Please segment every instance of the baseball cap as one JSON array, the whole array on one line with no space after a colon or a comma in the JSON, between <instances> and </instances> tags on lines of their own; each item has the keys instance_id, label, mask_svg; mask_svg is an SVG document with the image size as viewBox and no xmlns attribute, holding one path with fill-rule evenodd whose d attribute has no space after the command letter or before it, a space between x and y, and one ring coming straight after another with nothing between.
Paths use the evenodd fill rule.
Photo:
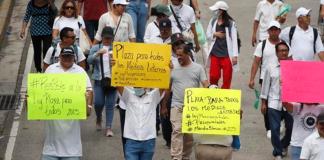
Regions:
<instances>
[{"instance_id":1,"label":"baseball cap","mask_svg":"<svg viewBox=\"0 0 324 160\"><path fill-rule=\"evenodd\" d=\"M273 27L275 27L279 29L281 28L281 26L279 22L275 20L274 20L270 22L267 29L268 30Z\"/></svg>"},{"instance_id":2,"label":"baseball cap","mask_svg":"<svg viewBox=\"0 0 324 160\"><path fill-rule=\"evenodd\" d=\"M218 1L213 5L208 8L213 11L219 10L219 9L227 11L229 8L229 7L226 2L222 1Z\"/></svg>"},{"instance_id":3,"label":"baseball cap","mask_svg":"<svg viewBox=\"0 0 324 160\"><path fill-rule=\"evenodd\" d=\"M161 19L159 22L159 28L171 28L171 20L170 22L169 18L163 18L165 19Z\"/></svg>"},{"instance_id":4,"label":"baseball cap","mask_svg":"<svg viewBox=\"0 0 324 160\"><path fill-rule=\"evenodd\" d=\"M114 4L128 5L130 3L125 0L114 0L113 3Z\"/></svg>"},{"instance_id":5,"label":"baseball cap","mask_svg":"<svg viewBox=\"0 0 324 160\"><path fill-rule=\"evenodd\" d=\"M112 27L108 26L105 26L102 31L101 37L102 36L104 38L113 38L114 37L114 33L112 32L114 32Z\"/></svg>"},{"instance_id":6,"label":"baseball cap","mask_svg":"<svg viewBox=\"0 0 324 160\"><path fill-rule=\"evenodd\" d=\"M61 55L64 56L74 56L75 52L74 54L74 49L71 47L65 47L61 49Z\"/></svg>"},{"instance_id":7,"label":"baseball cap","mask_svg":"<svg viewBox=\"0 0 324 160\"><path fill-rule=\"evenodd\" d=\"M297 9L296 13L296 17L299 18L300 16L304 16L308 15L311 11L311 9L307 9L303 7L301 7Z\"/></svg>"},{"instance_id":8,"label":"baseball cap","mask_svg":"<svg viewBox=\"0 0 324 160\"><path fill-rule=\"evenodd\" d=\"M172 34L171 37L171 44L173 44L177 42L182 41L184 44L185 40L182 34L180 33L174 33L176 34Z\"/></svg>"},{"instance_id":9,"label":"baseball cap","mask_svg":"<svg viewBox=\"0 0 324 160\"><path fill-rule=\"evenodd\" d=\"M324 112L323 112L319 114L317 118L317 123L324 123Z\"/></svg>"},{"instance_id":10,"label":"baseball cap","mask_svg":"<svg viewBox=\"0 0 324 160\"><path fill-rule=\"evenodd\" d=\"M158 4L155 6L151 8L154 9L156 13L161 14L165 14L163 15L170 16L172 14L168 6L162 4Z\"/></svg>"}]
</instances>

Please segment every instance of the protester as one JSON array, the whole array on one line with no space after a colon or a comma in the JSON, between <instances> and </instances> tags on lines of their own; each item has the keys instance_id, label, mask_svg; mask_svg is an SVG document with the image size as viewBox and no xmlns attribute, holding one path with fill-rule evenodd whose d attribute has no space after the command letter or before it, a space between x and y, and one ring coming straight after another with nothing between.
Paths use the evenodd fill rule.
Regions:
<instances>
[{"instance_id":1,"label":"protester","mask_svg":"<svg viewBox=\"0 0 324 160\"><path fill-rule=\"evenodd\" d=\"M324 159L324 112L323 112L319 114L317 118L316 125L317 130L310 135L310 136L305 139L302 148L300 158L302 160L320 160Z\"/></svg>"},{"instance_id":2,"label":"protester","mask_svg":"<svg viewBox=\"0 0 324 160\"><path fill-rule=\"evenodd\" d=\"M283 105L291 115L292 115L294 120L292 134L290 145L291 145L291 160L300 160L300 155L302 148L303 143L306 138L313 133L315 129L317 116L323 111L324 111L324 106L320 104L316 104L294 103L289 103L285 102Z\"/></svg>"},{"instance_id":3,"label":"protester","mask_svg":"<svg viewBox=\"0 0 324 160\"><path fill-rule=\"evenodd\" d=\"M189 5L183 4L183 0L171 0L171 5L169 6L172 14L169 18L171 20L172 24L172 33L182 33L185 39L190 42L195 44L195 52L197 52L200 50L200 46L198 40L198 38L195 26L196 19L195 18L195 14L193 10Z\"/></svg>"},{"instance_id":4,"label":"protester","mask_svg":"<svg viewBox=\"0 0 324 160\"><path fill-rule=\"evenodd\" d=\"M315 54L319 54L318 55L321 61L324 61L324 48L320 37L317 29L310 26L310 21L311 19L310 14L311 10L303 7L301 7L296 11L297 25L295 26L288 27L281 31L280 38L290 44L292 56L293 60L308 61L313 61L315 58Z\"/></svg>"},{"instance_id":5,"label":"protester","mask_svg":"<svg viewBox=\"0 0 324 160\"><path fill-rule=\"evenodd\" d=\"M158 23L159 28L158 32L161 34L150 39L149 43L160 44L170 44L171 42L171 36L172 28L171 21L166 17L164 18L159 20L159 25ZM162 131L163 137L166 142L166 146L169 147L171 146L171 136L172 128L170 120L170 117L161 117L159 116L160 110L159 112L160 108L159 106L157 109L157 118L157 125L156 123L157 130L158 132L160 121L162 125ZM169 105L168 108L169 110Z\"/></svg>"},{"instance_id":6,"label":"protester","mask_svg":"<svg viewBox=\"0 0 324 160\"><path fill-rule=\"evenodd\" d=\"M51 10L50 6L52 5L50 1L46 0L30 0L27 6L20 34L20 38L24 38L26 34L26 31L27 25L30 19L31 19L30 30L31 37L33 45L34 51L34 61L35 67L37 72L42 72L42 54L44 58L45 57L46 52L50 46L52 41L52 35L51 37L52 30L52 26L50 26L51 16L50 10Z\"/></svg>"},{"instance_id":7,"label":"protester","mask_svg":"<svg viewBox=\"0 0 324 160\"><path fill-rule=\"evenodd\" d=\"M114 36L114 41L123 42L128 42L126 41L135 42L135 34L133 26L133 22L131 16L127 13L125 13L125 9L126 7L129 3L125 0L114 0L113 2L112 11L109 11L101 16L99 20L99 24L97 33L96 34L94 42L95 44L99 43L102 39L101 37L101 33L102 29L106 26L109 26L113 28L115 37Z\"/></svg>"},{"instance_id":8,"label":"protester","mask_svg":"<svg viewBox=\"0 0 324 160\"><path fill-rule=\"evenodd\" d=\"M184 3L191 6L195 12L195 15L197 19L200 19L201 15L201 13L199 7L198 0L185 0L185 1ZM166 4L168 4L168 0L161 0L162 4L168 5Z\"/></svg>"},{"instance_id":9,"label":"protester","mask_svg":"<svg viewBox=\"0 0 324 160\"><path fill-rule=\"evenodd\" d=\"M291 116L287 111L283 110L282 103L280 95L281 91L280 78L280 66L279 61L276 64L268 66L265 71L260 97L262 100L262 105L261 109L262 113L268 112L268 116L269 124L271 132L271 141L273 148L273 153L272 153L276 160L282 160L282 156L286 156L288 147L291 139L291 135L293 122L293 118ZM278 61L285 60L288 60L289 50L289 46L284 42L280 42L275 45L276 50L276 54L278 58ZM280 138L280 128L282 118L285 121L286 131L285 135L281 141Z\"/></svg>"},{"instance_id":10,"label":"protester","mask_svg":"<svg viewBox=\"0 0 324 160\"><path fill-rule=\"evenodd\" d=\"M163 101L163 105L161 107L161 116L168 116L167 101L170 96L170 90L172 91L171 110L170 121L171 119L172 126L171 151L171 160L179 160L183 159L185 160L189 159L192 150L193 140L191 134L183 134L181 131L182 115L184 95L184 90L187 88L199 88L201 83L203 87L208 87L208 83L207 78L202 66L196 63L191 61L190 56L190 47L185 44L181 44L176 51L177 58L179 63L179 66L173 69L171 75L171 84L169 89L166 93L166 97Z\"/></svg>"},{"instance_id":11,"label":"protester","mask_svg":"<svg viewBox=\"0 0 324 160\"><path fill-rule=\"evenodd\" d=\"M98 24L100 16L105 13L111 9L107 6L110 4L106 1L108 0L78 0L78 6L77 4L78 10L78 15L81 15L81 10L83 6L83 17L85 24L86 30L92 42L93 40L97 30L98 30Z\"/></svg>"},{"instance_id":12,"label":"protester","mask_svg":"<svg viewBox=\"0 0 324 160\"><path fill-rule=\"evenodd\" d=\"M238 49L237 36L237 32L234 20L227 12L229 8L226 2L222 1L218 1L208 9L212 11L217 13L209 22L206 33L207 38L209 42L209 49L210 69L210 84L218 85L218 82L221 77L221 73L223 72L223 84L221 88L225 89L229 89L231 85L232 76L233 70L233 66L237 65L238 57Z\"/></svg>"},{"instance_id":13,"label":"protester","mask_svg":"<svg viewBox=\"0 0 324 160\"><path fill-rule=\"evenodd\" d=\"M50 47L48 50L44 59L44 63L43 66L45 71L49 65L56 63L59 61L59 57L61 52L61 48L73 46L71 47L74 49L75 57L74 55L75 60L74 62L83 68L85 68L85 57L83 53L79 47L74 44L75 38L76 37L72 28L66 27L61 30L60 35L61 42Z\"/></svg>"},{"instance_id":14,"label":"protester","mask_svg":"<svg viewBox=\"0 0 324 160\"><path fill-rule=\"evenodd\" d=\"M125 87L117 87L117 89L120 94L122 99L126 105L126 112L124 132L123 136L126 138L125 151L125 160L152 160L154 155L156 134L155 126L156 112L156 107L160 102L163 91L156 88L154 89L147 88Z\"/></svg>"},{"instance_id":15,"label":"protester","mask_svg":"<svg viewBox=\"0 0 324 160\"><path fill-rule=\"evenodd\" d=\"M253 27L252 42L252 46L256 46L254 45L259 41L262 41L268 38L268 37L267 26L268 28L270 22L274 20L278 20L280 23L284 23L286 19L286 15L283 15L279 17L278 16L279 13L283 4L281 1L277 0L263 0L258 3L255 16L254 18ZM259 34L257 38L257 30Z\"/></svg>"},{"instance_id":16,"label":"protester","mask_svg":"<svg viewBox=\"0 0 324 160\"><path fill-rule=\"evenodd\" d=\"M149 15L151 4L151 0L128 0L129 3L126 8L126 12L132 17L134 30L136 35L136 42L144 42L145 27L146 25L147 20L150 14Z\"/></svg>"},{"instance_id":17,"label":"protester","mask_svg":"<svg viewBox=\"0 0 324 160\"><path fill-rule=\"evenodd\" d=\"M59 33L63 28L68 27L69 27L73 29L76 36L76 40L75 42L77 46L79 43L80 34L81 30L86 36L87 40L88 40L90 45L92 45L91 39L89 38L86 30L84 21L82 17L80 16L78 16L76 3L75 2L74 0L65 0L62 5L60 11L59 16L55 19L53 27L53 32L52 34L53 40L59 39L58 38Z\"/></svg>"},{"instance_id":18,"label":"protester","mask_svg":"<svg viewBox=\"0 0 324 160\"><path fill-rule=\"evenodd\" d=\"M159 26L159 22L161 19L168 18L171 14L170 10L169 9L166 5L159 4L153 7L152 6L151 12L151 16L156 16L156 19L149 23L146 28L144 38L144 42L146 43L150 43L150 40L155 37L160 35Z\"/></svg>"},{"instance_id":19,"label":"protester","mask_svg":"<svg viewBox=\"0 0 324 160\"><path fill-rule=\"evenodd\" d=\"M97 130L101 130L102 116L103 107L105 107L106 117L106 129L105 136L109 137L113 136L112 126L114 114L114 109L116 97L116 88L110 86L106 87L104 83L109 83L103 79L107 78L111 80L111 66L110 62L112 53L112 42L114 35L112 27L104 27L101 33L102 41L101 43L96 45L91 48L89 57L87 61L94 66L93 74L92 75L92 79L94 79L94 91L95 95L94 100L94 105L97 117L96 122L96 126ZM102 72L104 75L103 77Z\"/></svg>"},{"instance_id":20,"label":"protester","mask_svg":"<svg viewBox=\"0 0 324 160\"><path fill-rule=\"evenodd\" d=\"M275 45L281 42L279 35L281 31L280 25L279 22L278 22L274 20L270 22L268 27L267 29L269 36L266 40L264 40L258 44L255 50L254 55L254 59L251 68L250 78L249 83L249 87L254 90L254 85L255 77L259 68L260 68L260 72L259 83L261 85L264 78L265 70L269 65L273 65L278 63L278 59L276 55ZM269 125L268 116L266 111L264 114L265 129L266 128L268 138L271 138L271 131ZM289 54L290 58L291 54Z\"/></svg>"},{"instance_id":21,"label":"protester","mask_svg":"<svg viewBox=\"0 0 324 160\"><path fill-rule=\"evenodd\" d=\"M82 149L80 129L80 124L79 120L49 120L45 122L45 138L43 150L42 154L42 160L55 160L59 159L64 160L81 160L82 154ZM49 66L44 73L58 73L73 74L80 73L86 75L86 86L87 104L87 115L89 115L91 107L92 101L92 89L90 80L85 71L80 67L74 63L75 55L74 51L72 47L64 47L61 51L60 58L59 62Z\"/></svg>"}]
</instances>

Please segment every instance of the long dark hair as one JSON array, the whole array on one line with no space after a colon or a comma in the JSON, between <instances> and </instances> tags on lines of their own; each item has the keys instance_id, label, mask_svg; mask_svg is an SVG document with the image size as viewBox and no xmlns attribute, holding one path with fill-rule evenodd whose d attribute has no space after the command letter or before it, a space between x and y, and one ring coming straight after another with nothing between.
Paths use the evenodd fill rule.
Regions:
<instances>
[{"instance_id":1,"label":"long dark hair","mask_svg":"<svg viewBox=\"0 0 324 160\"><path fill-rule=\"evenodd\" d=\"M232 20L233 21L235 20L229 15L227 11L223 10L222 10L223 12L221 13L223 14L218 17L219 18L221 16L224 22L225 27L229 27Z\"/></svg>"},{"instance_id":2,"label":"long dark hair","mask_svg":"<svg viewBox=\"0 0 324 160\"><path fill-rule=\"evenodd\" d=\"M65 8L67 4L67 3L71 2L73 4L74 10L73 16L74 18L78 18L77 11L77 6L74 0L65 0L62 5L60 9L60 14L59 12L60 16L60 17L65 16Z\"/></svg>"}]
</instances>

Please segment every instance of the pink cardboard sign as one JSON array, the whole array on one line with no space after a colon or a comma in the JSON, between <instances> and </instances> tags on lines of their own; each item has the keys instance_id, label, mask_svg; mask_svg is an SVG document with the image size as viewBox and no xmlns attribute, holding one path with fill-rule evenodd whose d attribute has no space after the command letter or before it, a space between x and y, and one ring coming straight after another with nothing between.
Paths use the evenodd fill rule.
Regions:
<instances>
[{"instance_id":1,"label":"pink cardboard sign","mask_svg":"<svg viewBox=\"0 0 324 160\"><path fill-rule=\"evenodd\" d=\"M324 103L324 62L316 62L294 61L280 61L281 69L281 82L282 88L281 97L283 102L290 102L313 103Z\"/></svg>"}]
</instances>

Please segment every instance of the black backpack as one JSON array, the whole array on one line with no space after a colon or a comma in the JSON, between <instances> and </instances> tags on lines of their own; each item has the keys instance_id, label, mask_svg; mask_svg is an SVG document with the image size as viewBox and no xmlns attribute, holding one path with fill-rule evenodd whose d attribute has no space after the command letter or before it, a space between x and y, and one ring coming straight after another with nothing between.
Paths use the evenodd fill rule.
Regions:
<instances>
[{"instance_id":1,"label":"black backpack","mask_svg":"<svg viewBox=\"0 0 324 160\"><path fill-rule=\"evenodd\" d=\"M318 37L318 30L315 28L313 28L313 38L314 36L313 45L313 49L315 55L316 52L316 41ZM290 28L289 35L289 44L291 47L291 41L293 37L296 27L297 26L293 26Z\"/></svg>"}]
</instances>

